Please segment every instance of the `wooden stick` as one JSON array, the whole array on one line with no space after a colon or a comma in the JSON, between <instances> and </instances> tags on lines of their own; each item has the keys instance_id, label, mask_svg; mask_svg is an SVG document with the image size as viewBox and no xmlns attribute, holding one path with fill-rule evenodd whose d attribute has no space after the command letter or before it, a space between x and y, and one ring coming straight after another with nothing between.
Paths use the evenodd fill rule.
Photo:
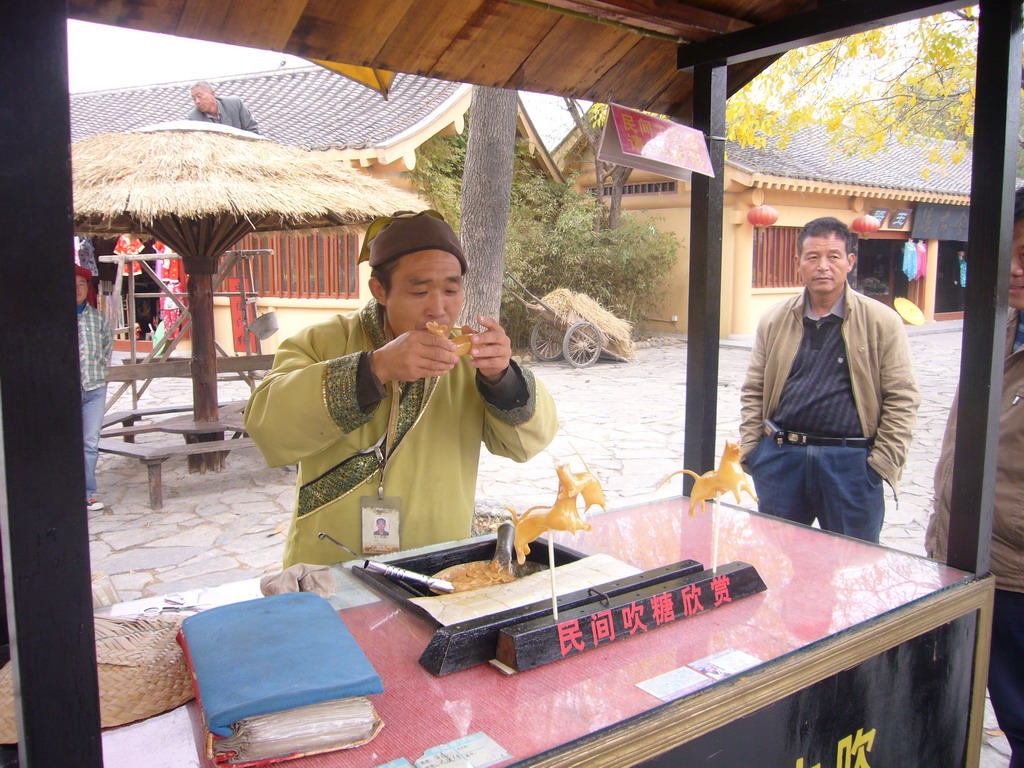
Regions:
<instances>
[{"instance_id":1,"label":"wooden stick","mask_svg":"<svg viewBox=\"0 0 1024 768\"><path fill-rule=\"evenodd\" d=\"M548 528L548 542L549 566L552 600L552 607L553 621L558 622L558 609L554 553L552 531Z\"/></svg>"},{"instance_id":2,"label":"wooden stick","mask_svg":"<svg viewBox=\"0 0 1024 768\"><path fill-rule=\"evenodd\" d=\"M713 527L712 538L713 536L712 560L713 566L712 571L717 573L718 561L719 529L720 513L720 507L721 491L716 491L713 510Z\"/></svg>"},{"instance_id":3,"label":"wooden stick","mask_svg":"<svg viewBox=\"0 0 1024 768\"><path fill-rule=\"evenodd\" d=\"M582 455L572 442L571 440L567 439L567 441L572 449L583 464L586 472L590 473L591 471L586 461Z\"/></svg>"}]
</instances>

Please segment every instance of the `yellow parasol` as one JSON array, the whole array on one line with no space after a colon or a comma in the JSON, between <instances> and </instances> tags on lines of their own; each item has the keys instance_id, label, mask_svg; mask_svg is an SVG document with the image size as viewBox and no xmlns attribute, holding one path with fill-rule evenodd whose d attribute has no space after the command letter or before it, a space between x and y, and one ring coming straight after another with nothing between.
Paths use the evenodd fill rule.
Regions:
<instances>
[{"instance_id":1,"label":"yellow parasol","mask_svg":"<svg viewBox=\"0 0 1024 768\"><path fill-rule=\"evenodd\" d=\"M894 299L893 304L894 308L903 319L905 323L912 325L922 325L926 321L920 308L906 298L899 297Z\"/></svg>"}]
</instances>

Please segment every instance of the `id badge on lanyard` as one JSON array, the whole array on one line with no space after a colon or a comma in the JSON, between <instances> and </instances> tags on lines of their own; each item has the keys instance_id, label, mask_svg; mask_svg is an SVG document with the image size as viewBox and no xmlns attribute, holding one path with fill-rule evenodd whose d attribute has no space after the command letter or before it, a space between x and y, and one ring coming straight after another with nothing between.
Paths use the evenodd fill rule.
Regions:
<instances>
[{"instance_id":1,"label":"id badge on lanyard","mask_svg":"<svg viewBox=\"0 0 1024 768\"><path fill-rule=\"evenodd\" d=\"M401 498L373 495L360 497L362 542L362 549L365 554L386 554L399 551L401 547L400 538Z\"/></svg>"},{"instance_id":2,"label":"id badge on lanyard","mask_svg":"<svg viewBox=\"0 0 1024 768\"><path fill-rule=\"evenodd\" d=\"M394 444L400 397L398 384L392 383L392 398L386 442L383 453L377 446L380 472L377 495L360 497L362 549L365 554L386 554L399 551L401 547L401 496L384 496L384 476L387 463L394 448Z\"/></svg>"}]
</instances>

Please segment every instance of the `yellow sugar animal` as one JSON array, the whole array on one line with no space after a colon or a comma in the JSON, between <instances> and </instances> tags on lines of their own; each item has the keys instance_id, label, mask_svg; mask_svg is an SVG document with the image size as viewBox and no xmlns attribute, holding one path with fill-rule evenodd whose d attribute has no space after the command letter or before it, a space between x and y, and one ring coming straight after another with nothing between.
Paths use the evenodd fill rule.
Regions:
<instances>
[{"instance_id":1,"label":"yellow sugar animal","mask_svg":"<svg viewBox=\"0 0 1024 768\"><path fill-rule=\"evenodd\" d=\"M529 544L547 530L562 530L575 533L581 530L592 531L592 526L584 521L577 508L577 497L582 496L585 504L584 512L594 504L605 508L604 492L597 479L589 472L571 473L567 464L555 467L559 480L559 488L555 502L551 507L535 506L525 511L521 516L511 507L506 507L512 513L515 526L514 545L518 563L523 564L530 551Z\"/></svg>"},{"instance_id":2,"label":"yellow sugar animal","mask_svg":"<svg viewBox=\"0 0 1024 768\"><path fill-rule=\"evenodd\" d=\"M670 474L659 486L663 485L675 476L684 473L691 475L696 479L690 494L690 516L694 516L694 503L699 502L702 514L705 510L705 501L715 499L716 495L732 491L737 503L741 502L740 491L746 491L754 501L758 501L753 485L743 470L739 460L740 444L727 441L719 466L716 470L710 470L701 475L686 469Z\"/></svg>"}]
</instances>

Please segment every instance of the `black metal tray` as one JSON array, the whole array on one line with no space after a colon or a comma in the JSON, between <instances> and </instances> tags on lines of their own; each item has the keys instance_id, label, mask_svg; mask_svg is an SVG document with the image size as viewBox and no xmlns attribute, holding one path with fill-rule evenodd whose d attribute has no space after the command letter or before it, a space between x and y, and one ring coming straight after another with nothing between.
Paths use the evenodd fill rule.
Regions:
<instances>
[{"instance_id":1,"label":"black metal tray","mask_svg":"<svg viewBox=\"0 0 1024 768\"><path fill-rule=\"evenodd\" d=\"M491 560L494 554L496 537L492 534L467 543L428 553L387 560L387 564L425 575L431 576L451 566L483 560ZM437 620L418 605L411 602L411 598L433 596L435 595L424 585L392 579L378 573L366 570L362 567L353 567L352 573L422 617L434 626L441 626ZM554 543L554 558L556 567L583 559L586 555L570 548ZM526 560L548 565L547 541L542 537L531 543L531 551Z\"/></svg>"}]
</instances>

